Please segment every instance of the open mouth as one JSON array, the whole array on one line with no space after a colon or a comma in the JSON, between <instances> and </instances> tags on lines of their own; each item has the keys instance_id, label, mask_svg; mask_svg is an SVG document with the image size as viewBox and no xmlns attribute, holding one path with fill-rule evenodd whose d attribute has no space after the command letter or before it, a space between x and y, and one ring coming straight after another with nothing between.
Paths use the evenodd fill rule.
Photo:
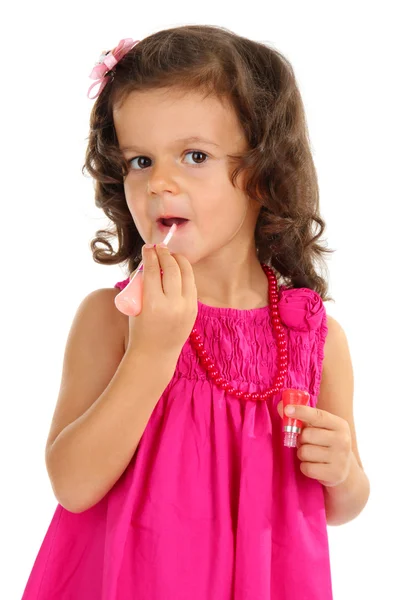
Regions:
<instances>
[{"instance_id":1,"label":"open mouth","mask_svg":"<svg viewBox=\"0 0 400 600\"><path fill-rule=\"evenodd\" d=\"M188 219L177 217L172 217L170 218L162 218L158 219L158 223L165 227L171 227L175 223L178 227L188 222Z\"/></svg>"}]
</instances>

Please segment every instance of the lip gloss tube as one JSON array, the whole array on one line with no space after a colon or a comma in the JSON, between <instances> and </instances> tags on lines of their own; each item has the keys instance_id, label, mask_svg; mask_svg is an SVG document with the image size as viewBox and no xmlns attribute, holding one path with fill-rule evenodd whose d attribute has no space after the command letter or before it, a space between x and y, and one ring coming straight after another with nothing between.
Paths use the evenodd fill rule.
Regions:
<instances>
[{"instance_id":1,"label":"lip gloss tube","mask_svg":"<svg viewBox=\"0 0 400 600\"><path fill-rule=\"evenodd\" d=\"M116 296L114 301L117 308L124 314L130 316L137 316L142 311L143 283L143 261L141 261L135 273L126 287ZM177 228L175 222L171 227L168 233L162 243L168 244Z\"/></svg>"},{"instance_id":2,"label":"lip gloss tube","mask_svg":"<svg viewBox=\"0 0 400 600\"><path fill-rule=\"evenodd\" d=\"M299 419L294 418L287 416L283 411L283 420L282 430L284 434L284 446L289 447L297 447L297 436L301 433L304 423ZM310 394L306 391L296 389L292 389L284 389L282 393L283 409L284 410L287 405L309 405Z\"/></svg>"}]
</instances>

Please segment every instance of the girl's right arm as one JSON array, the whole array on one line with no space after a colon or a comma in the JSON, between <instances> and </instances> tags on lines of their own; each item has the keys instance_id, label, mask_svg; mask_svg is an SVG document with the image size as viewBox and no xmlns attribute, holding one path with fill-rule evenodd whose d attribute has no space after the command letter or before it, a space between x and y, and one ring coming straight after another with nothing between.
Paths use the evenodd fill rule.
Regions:
<instances>
[{"instance_id":1,"label":"girl's right arm","mask_svg":"<svg viewBox=\"0 0 400 600\"><path fill-rule=\"evenodd\" d=\"M111 312L117 310L112 305L114 295L113 290L100 290L86 297L77 313L66 347L61 387L53 422L46 448L46 465L54 493L59 503L71 512L81 512L96 504L112 487L125 470L133 456L147 423L156 404L173 375L176 362L176 354L143 354L130 349L121 357L121 334L117 343L116 332L120 333L122 327L116 327L115 318L110 320ZM100 393L98 388L102 385L107 387ZM90 408L84 409L88 403Z\"/></svg>"},{"instance_id":2,"label":"girl's right arm","mask_svg":"<svg viewBox=\"0 0 400 600\"><path fill-rule=\"evenodd\" d=\"M115 308L114 301L117 290L103 289L92 293L84 300L78 310L67 341L60 392L46 447L46 465L55 495L59 503L71 512L82 512L100 501L119 479L131 461L153 410L173 375L181 349L191 330L197 314L197 296L192 269L188 261L180 255L172 256L167 248L144 252L143 309L138 317L129 317L129 343L124 354L121 319L127 319ZM161 284L160 266L165 273Z\"/></svg>"}]
</instances>

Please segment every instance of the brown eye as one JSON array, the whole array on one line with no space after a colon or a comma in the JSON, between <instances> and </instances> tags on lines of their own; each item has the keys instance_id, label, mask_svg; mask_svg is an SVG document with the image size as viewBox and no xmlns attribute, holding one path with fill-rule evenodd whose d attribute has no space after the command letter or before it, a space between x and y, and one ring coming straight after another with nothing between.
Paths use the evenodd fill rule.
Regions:
<instances>
[{"instance_id":1,"label":"brown eye","mask_svg":"<svg viewBox=\"0 0 400 600\"><path fill-rule=\"evenodd\" d=\"M139 162L143 159L145 160L143 161L149 160L151 160L144 156L140 156L133 158L127 161L131 166L131 163L135 160L139 160ZM149 165L143 165L143 163L140 163L141 166L140 166L139 170ZM135 169L133 170L137 170L139 169Z\"/></svg>"},{"instance_id":2,"label":"brown eye","mask_svg":"<svg viewBox=\"0 0 400 600\"><path fill-rule=\"evenodd\" d=\"M194 158L195 163L198 164L199 164L197 161L200 160L200 162L201 165L201 162L204 162L204 161L201 161L201 157L200 159L198 157L204 156L208 156L204 153L199 151L192 151L187 153L188 154L192 154Z\"/></svg>"}]
</instances>

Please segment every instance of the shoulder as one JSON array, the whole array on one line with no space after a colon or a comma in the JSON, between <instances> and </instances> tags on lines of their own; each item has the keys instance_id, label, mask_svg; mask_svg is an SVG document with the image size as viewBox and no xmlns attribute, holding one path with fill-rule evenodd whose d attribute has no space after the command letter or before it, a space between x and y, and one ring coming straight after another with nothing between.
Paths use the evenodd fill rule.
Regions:
<instances>
[{"instance_id":1,"label":"shoulder","mask_svg":"<svg viewBox=\"0 0 400 600\"><path fill-rule=\"evenodd\" d=\"M343 370L347 370L351 364L350 353L348 341L346 334L340 323L331 316L327 314L327 333L325 341L323 369L326 371L331 369L330 365L334 365L343 372L338 371L337 375L344 375Z\"/></svg>"},{"instance_id":2,"label":"shoulder","mask_svg":"<svg viewBox=\"0 0 400 600\"><path fill-rule=\"evenodd\" d=\"M340 323L331 316L327 316L327 326L328 330L325 342L320 391L318 401L318 407L331 413L341 416L352 423L352 413L351 415L354 388L353 371L352 363L349 346L346 335Z\"/></svg>"},{"instance_id":3,"label":"shoulder","mask_svg":"<svg viewBox=\"0 0 400 600\"><path fill-rule=\"evenodd\" d=\"M122 343L125 352L128 327L128 318L118 310L115 304L115 298L121 290L117 288L100 288L91 292L82 300L76 315L87 321L88 327L100 327L103 334L106 334L117 345Z\"/></svg>"},{"instance_id":4,"label":"shoulder","mask_svg":"<svg viewBox=\"0 0 400 600\"><path fill-rule=\"evenodd\" d=\"M118 314L121 314L116 307L114 301L121 289L116 288L99 288L88 293L83 299L79 308L89 307L97 312L108 313L111 317L117 318Z\"/></svg>"}]
</instances>

